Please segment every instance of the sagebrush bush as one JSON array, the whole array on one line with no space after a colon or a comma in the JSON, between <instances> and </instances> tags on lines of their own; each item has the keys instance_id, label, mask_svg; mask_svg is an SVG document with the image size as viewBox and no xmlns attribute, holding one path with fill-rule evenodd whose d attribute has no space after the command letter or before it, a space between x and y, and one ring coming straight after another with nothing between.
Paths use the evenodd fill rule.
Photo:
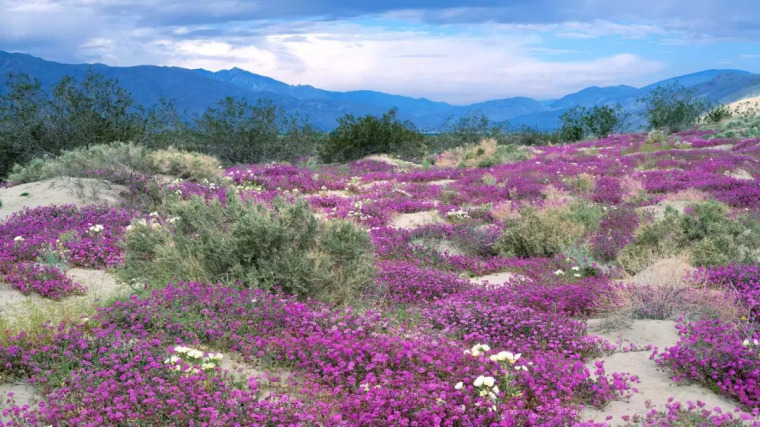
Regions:
<instances>
[{"instance_id":1,"label":"sagebrush bush","mask_svg":"<svg viewBox=\"0 0 760 427\"><path fill-rule=\"evenodd\" d=\"M495 243L494 247L501 255L526 257L537 256L553 256L561 252L572 244L584 234L585 228L578 218L573 219L570 210L566 208L547 209L542 211L532 207L527 207L522 210L520 218L504 221L507 228Z\"/></svg>"},{"instance_id":2,"label":"sagebrush bush","mask_svg":"<svg viewBox=\"0 0 760 427\"><path fill-rule=\"evenodd\" d=\"M125 264L121 271L122 278L129 282L146 282L152 287L162 287L168 282L181 280L213 283L218 282L253 288L272 289L277 288L286 293L340 303L359 298L372 282L374 273L372 249L368 234L346 221L333 221L319 223L304 201L291 203L276 198L271 207L250 201L241 201L230 193L226 206L218 201L205 202L202 198L193 198L188 201L169 201L164 207L166 221L158 220L146 223L134 223L124 242Z\"/></svg>"},{"instance_id":3,"label":"sagebrush bush","mask_svg":"<svg viewBox=\"0 0 760 427\"><path fill-rule=\"evenodd\" d=\"M194 152L181 151L173 147L166 149L151 151L148 157L148 162L151 172L174 176L185 179L204 180L218 180L222 178L223 172L219 160L211 156Z\"/></svg>"},{"instance_id":4,"label":"sagebrush bush","mask_svg":"<svg viewBox=\"0 0 760 427\"><path fill-rule=\"evenodd\" d=\"M481 141L477 144L459 146L438 155L435 159L436 166L450 168L458 167L463 168L481 167L482 168L529 159L533 157L532 153L524 147L519 146L512 144L499 145L497 139L493 138L488 138Z\"/></svg>"},{"instance_id":5,"label":"sagebrush bush","mask_svg":"<svg viewBox=\"0 0 760 427\"><path fill-rule=\"evenodd\" d=\"M130 142L115 142L110 144L104 144L64 151L55 158L35 159L25 165L15 165L7 180L11 182L25 183L63 176L86 177L102 177L121 184L129 184L135 173L140 173L148 175L165 174L177 176L182 178L199 180L203 179L218 180L222 177L219 161L213 157L193 152L183 152L173 148L153 151L142 145Z\"/></svg>"},{"instance_id":6,"label":"sagebrush bush","mask_svg":"<svg viewBox=\"0 0 760 427\"><path fill-rule=\"evenodd\" d=\"M748 216L739 215L735 218L730 218L728 207L720 202L710 200L691 205L687 214L680 214L673 208L667 207L663 219L654 223L645 224L636 231L633 243L623 248L618 255L618 264L630 273L636 273L639 268L646 267L647 263L655 260L659 257L676 255L680 253L691 253L691 264L698 266L724 265L733 262L747 263L756 262L760 253L760 223Z\"/></svg>"}]
</instances>

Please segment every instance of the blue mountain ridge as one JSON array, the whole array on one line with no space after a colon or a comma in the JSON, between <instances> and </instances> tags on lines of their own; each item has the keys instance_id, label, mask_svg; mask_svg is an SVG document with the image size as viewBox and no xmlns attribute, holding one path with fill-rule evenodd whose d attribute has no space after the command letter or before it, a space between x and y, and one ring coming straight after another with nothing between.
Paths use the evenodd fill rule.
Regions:
<instances>
[{"instance_id":1,"label":"blue mountain ridge","mask_svg":"<svg viewBox=\"0 0 760 427\"><path fill-rule=\"evenodd\" d=\"M80 79L89 69L115 80L133 96L136 102L148 106L155 105L162 98L174 100L177 106L189 115L201 114L226 96L243 98L252 103L262 100L270 100L290 113L308 117L315 126L325 130L333 129L336 125L336 119L346 114L360 116L368 114L379 115L393 107L398 107L398 117L409 120L422 130L436 131L448 121L458 119L472 113L481 113L493 122L529 126L544 130L558 128L560 114L575 106L620 105L635 116L641 112L641 107L636 101L657 87L677 81L693 90L697 96L704 97L713 102L727 103L749 96L760 94L760 75L734 69L707 70L671 78L640 88L623 85L607 87L592 86L554 100L539 100L523 97L500 99L460 106L418 98L366 90L342 92L324 90L307 85L293 85L237 68L213 72L207 70L147 65L127 67L114 67L103 64L65 64L46 60L26 54L0 51L0 93L5 85L5 77L10 73L25 73L39 80L48 89L67 74Z\"/></svg>"}]
</instances>

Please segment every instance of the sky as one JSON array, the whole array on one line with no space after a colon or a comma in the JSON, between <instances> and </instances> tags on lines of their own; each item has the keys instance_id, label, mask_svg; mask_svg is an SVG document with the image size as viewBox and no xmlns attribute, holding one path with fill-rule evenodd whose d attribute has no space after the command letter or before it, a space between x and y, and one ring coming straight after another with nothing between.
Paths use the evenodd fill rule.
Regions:
<instances>
[{"instance_id":1,"label":"sky","mask_svg":"<svg viewBox=\"0 0 760 427\"><path fill-rule=\"evenodd\" d=\"M638 87L677 75L713 68L731 68L760 73L760 0L536 0L532 1L374 0L204 0L0 0L0 50L25 53L64 63L103 63L114 66L159 65L218 70L236 67L292 84L307 84L324 89L341 91L366 89L461 104L518 96L549 100L591 86L633 85Z\"/></svg>"}]
</instances>

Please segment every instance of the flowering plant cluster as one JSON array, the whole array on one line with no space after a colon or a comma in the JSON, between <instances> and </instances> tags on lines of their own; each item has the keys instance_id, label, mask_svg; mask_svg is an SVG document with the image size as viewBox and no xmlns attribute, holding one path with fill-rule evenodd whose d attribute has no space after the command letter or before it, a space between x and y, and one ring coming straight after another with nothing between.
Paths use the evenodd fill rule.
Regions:
<instances>
[{"instance_id":1,"label":"flowering plant cluster","mask_svg":"<svg viewBox=\"0 0 760 427\"><path fill-rule=\"evenodd\" d=\"M58 264L54 265L41 264L50 256L70 266L88 268L104 268L122 263L122 254L119 244L127 226L136 213L130 210L105 207L78 207L66 205L22 210L14 214L4 223L0 225L0 279L25 293L35 292L45 297L56 298L83 292L85 288L68 279Z\"/></svg>"}]
</instances>

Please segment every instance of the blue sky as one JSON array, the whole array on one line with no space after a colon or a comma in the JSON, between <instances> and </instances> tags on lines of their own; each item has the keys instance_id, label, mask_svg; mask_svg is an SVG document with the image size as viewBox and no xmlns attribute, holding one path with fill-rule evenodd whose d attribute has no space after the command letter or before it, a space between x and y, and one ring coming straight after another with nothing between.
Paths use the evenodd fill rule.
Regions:
<instances>
[{"instance_id":1,"label":"blue sky","mask_svg":"<svg viewBox=\"0 0 760 427\"><path fill-rule=\"evenodd\" d=\"M0 0L0 50L27 53L62 62L99 62L119 66L150 64L217 70L238 67L293 84L308 84L330 90L369 89L461 104L515 96L551 99L592 85L605 86L621 84L640 86L668 77L711 68L734 68L760 73L760 0L644 0L630 1L596 0L473 1L433 0L253 0L196 1L192 0Z\"/></svg>"}]
</instances>

